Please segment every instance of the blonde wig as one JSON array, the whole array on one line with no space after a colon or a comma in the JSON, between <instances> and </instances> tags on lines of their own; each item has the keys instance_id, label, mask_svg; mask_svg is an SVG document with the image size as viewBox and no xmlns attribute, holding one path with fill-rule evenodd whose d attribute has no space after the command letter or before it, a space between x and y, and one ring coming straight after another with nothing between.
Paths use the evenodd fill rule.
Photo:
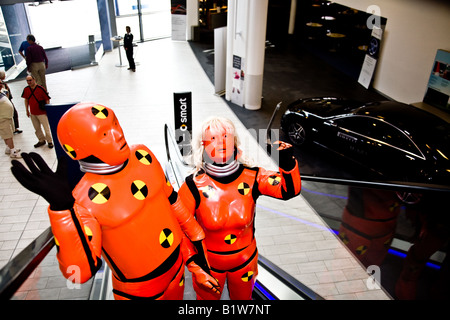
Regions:
<instances>
[{"instance_id":1,"label":"blonde wig","mask_svg":"<svg viewBox=\"0 0 450 320\"><path fill-rule=\"evenodd\" d=\"M190 162L194 167L194 172L196 173L205 168L204 166L205 164L203 157L204 151L204 147L203 143L204 137L203 135L208 128L215 130L225 130L230 133L234 134L234 146L239 150L240 154L238 157L238 161L247 166L252 166L252 161L242 155L242 150L239 149L240 143L240 140L237 134L236 129L232 121L226 118L221 117L213 116L204 121L201 127L201 131L194 135L192 139L191 144L192 149Z\"/></svg>"}]
</instances>

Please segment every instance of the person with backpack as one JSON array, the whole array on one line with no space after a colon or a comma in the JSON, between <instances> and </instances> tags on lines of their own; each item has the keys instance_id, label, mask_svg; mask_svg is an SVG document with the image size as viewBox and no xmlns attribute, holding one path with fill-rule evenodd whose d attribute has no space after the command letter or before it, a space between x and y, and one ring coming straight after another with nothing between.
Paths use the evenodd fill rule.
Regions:
<instances>
[{"instance_id":1,"label":"person with backpack","mask_svg":"<svg viewBox=\"0 0 450 320\"><path fill-rule=\"evenodd\" d=\"M45 105L49 103L50 97L44 87L37 84L35 79L32 75L28 75L26 79L28 86L24 88L23 92L21 96L24 100L27 116L31 119L38 142L33 146L36 148L43 146L47 143L49 148L53 148L53 142L48 119L45 109ZM43 133L41 126L44 130Z\"/></svg>"}]
</instances>

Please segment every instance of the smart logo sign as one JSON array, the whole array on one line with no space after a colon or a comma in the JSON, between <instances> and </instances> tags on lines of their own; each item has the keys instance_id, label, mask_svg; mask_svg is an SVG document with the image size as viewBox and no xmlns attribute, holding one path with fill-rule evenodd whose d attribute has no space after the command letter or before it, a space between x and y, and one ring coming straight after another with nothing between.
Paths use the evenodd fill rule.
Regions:
<instances>
[{"instance_id":1,"label":"smart logo sign","mask_svg":"<svg viewBox=\"0 0 450 320\"><path fill-rule=\"evenodd\" d=\"M186 156L190 151L190 147L192 131L192 96L191 92L183 92L179 93L174 93L174 106L175 128L175 136L176 140L181 152L182 156Z\"/></svg>"}]
</instances>

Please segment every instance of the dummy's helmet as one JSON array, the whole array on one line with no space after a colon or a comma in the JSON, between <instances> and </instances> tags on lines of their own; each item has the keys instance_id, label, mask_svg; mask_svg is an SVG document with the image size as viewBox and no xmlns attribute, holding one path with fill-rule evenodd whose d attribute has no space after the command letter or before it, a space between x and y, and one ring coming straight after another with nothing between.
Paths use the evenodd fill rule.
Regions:
<instances>
[{"instance_id":1,"label":"dummy's helmet","mask_svg":"<svg viewBox=\"0 0 450 320\"><path fill-rule=\"evenodd\" d=\"M118 165L123 163L128 159L130 152L129 146L126 141L121 127L112 109L96 103L79 103L64 113L59 122L57 129L57 135L60 143L63 148L70 157L75 160L92 159L96 158L110 165Z\"/></svg>"}]
</instances>

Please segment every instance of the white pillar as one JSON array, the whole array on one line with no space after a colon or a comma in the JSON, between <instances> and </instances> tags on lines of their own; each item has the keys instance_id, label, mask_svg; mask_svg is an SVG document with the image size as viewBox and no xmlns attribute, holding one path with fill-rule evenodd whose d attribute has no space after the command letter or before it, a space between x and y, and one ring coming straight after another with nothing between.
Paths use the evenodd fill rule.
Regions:
<instances>
[{"instance_id":1,"label":"white pillar","mask_svg":"<svg viewBox=\"0 0 450 320\"><path fill-rule=\"evenodd\" d=\"M198 9L199 11L198 4L198 0L187 0L186 7L187 7L186 28L186 40L192 40L193 35L192 34L192 27L194 26L198 26Z\"/></svg>"},{"instance_id":2,"label":"white pillar","mask_svg":"<svg viewBox=\"0 0 450 320\"><path fill-rule=\"evenodd\" d=\"M261 104L263 80L263 76L265 52L266 28L267 22L268 0L249 0L248 22L247 39L246 38L247 45L245 65L245 79L244 83L245 89L245 95L244 100L245 108L251 110L257 110L261 108Z\"/></svg>"},{"instance_id":3,"label":"white pillar","mask_svg":"<svg viewBox=\"0 0 450 320\"><path fill-rule=\"evenodd\" d=\"M226 86L225 99L229 101L231 100L232 82L233 72L232 63L233 57L234 40L236 29L235 31L236 9L236 0L228 0L227 5L227 38L226 61Z\"/></svg>"}]
</instances>

